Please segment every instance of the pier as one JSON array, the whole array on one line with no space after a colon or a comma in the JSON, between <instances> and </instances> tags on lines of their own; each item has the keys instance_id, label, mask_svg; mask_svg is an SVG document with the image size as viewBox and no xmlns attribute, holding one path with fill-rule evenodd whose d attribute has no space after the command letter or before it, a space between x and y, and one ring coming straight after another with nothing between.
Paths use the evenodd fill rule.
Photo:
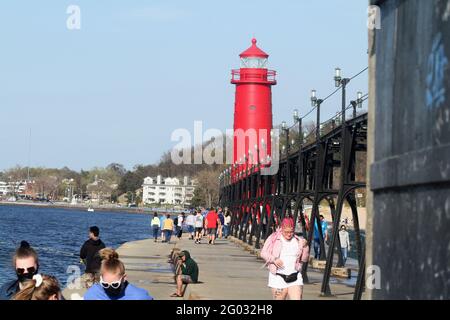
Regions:
<instances>
[{"instance_id":1,"label":"pier","mask_svg":"<svg viewBox=\"0 0 450 320\"><path fill-rule=\"evenodd\" d=\"M218 239L215 245L208 245L205 237L201 245L196 245L185 233L180 241L173 239L170 244L159 242L155 243L153 239L149 239L125 243L117 250L121 260L125 263L128 280L132 283L147 290L156 300L272 300L271 289L267 287L268 271L264 265L264 261L257 256L257 251L250 250L246 247L236 238ZM173 266L169 261L170 255L173 250L187 250L198 264L199 268L199 283L187 285L183 298L174 298L169 296L176 291ZM342 278L331 283L334 295L325 297L320 295L321 280L323 276L323 270L309 268L308 273L309 283L305 283L303 290L303 300L349 300L353 299L354 286L348 284L348 280ZM66 299L78 298L84 295L85 289L70 290L66 288L63 293Z\"/></svg>"}]
</instances>

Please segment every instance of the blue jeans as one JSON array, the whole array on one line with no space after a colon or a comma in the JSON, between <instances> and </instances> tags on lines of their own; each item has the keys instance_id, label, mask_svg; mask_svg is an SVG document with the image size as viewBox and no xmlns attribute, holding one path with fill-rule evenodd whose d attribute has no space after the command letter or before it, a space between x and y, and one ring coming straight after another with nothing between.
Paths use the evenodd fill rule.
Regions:
<instances>
[{"instance_id":1,"label":"blue jeans","mask_svg":"<svg viewBox=\"0 0 450 320\"><path fill-rule=\"evenodd\" d=\"M229 227L228 225L224 225L223 228L223 235L226 239L228 237L229 233Z\"/></svg>"},{"instance_id":2,"label":"blue jeans","mask_svg":"<svg viewBox=\"0 0 450 320\"><path fill-rule=\"evenodd\" d=\"M343 258L343 262L344 266L345 266L347 258L348 258L348 249L346 246L345 248L341 248Z\"/></svg>"},{"instance_id":3,"label":"blue jeans","mask_svg":"<svg viewBox=\"0 0 450 320\"><path fill-rule=\"evenodd\" d=\"M320 259L320 249L321 251L320 244L320 239L314 239L314 254L315 252L314 257L316 259Z\"/></svg>"},{"instance_id":4,"label":"blue jeans","mask_svg":"<svg viewBox=\"0 0 450 320\"><path fill-rule=\"evenodd\" d=\"M165 236L165 242L168 242L169 244L172 234L172 230L164 230Z\"/></svg>"},{"instance_id":5,"label":"blue jeans","mask_svg":"<svg viewBox=\"0 0 450 320\"><path fill-rule=\"evenodd\" d=\"M159 226L156 225L152 226L152 228L153 238L156 239L158 238Z\"/></svg>"}]
</instances>

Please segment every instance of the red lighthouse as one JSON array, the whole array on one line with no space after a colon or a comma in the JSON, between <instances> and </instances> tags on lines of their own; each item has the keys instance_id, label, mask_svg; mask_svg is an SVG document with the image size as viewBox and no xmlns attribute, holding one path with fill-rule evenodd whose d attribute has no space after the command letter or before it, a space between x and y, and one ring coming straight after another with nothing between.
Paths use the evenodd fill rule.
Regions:
<instances>
[{"instance_id":1,"label":"red lighthouse","mask_svg":"<svg viewBox=\"0 0 450 320\"><path fill-rule=\"evenodd\" d=\"M250 163L263 162L267 156L271 154L271 138L270 134L272 127L272 103L271 86L276 84L275 76L277 72L267 69L267 60L269 55L256 46L256 39L252 39L252 46L240 54L241 64L240 69L232 70L232 78L231 83L236 85L235 100L234 123L234 151L233 158L234 164L240 164L233 174L234 178Z\"/></svg>"}]
</instances>

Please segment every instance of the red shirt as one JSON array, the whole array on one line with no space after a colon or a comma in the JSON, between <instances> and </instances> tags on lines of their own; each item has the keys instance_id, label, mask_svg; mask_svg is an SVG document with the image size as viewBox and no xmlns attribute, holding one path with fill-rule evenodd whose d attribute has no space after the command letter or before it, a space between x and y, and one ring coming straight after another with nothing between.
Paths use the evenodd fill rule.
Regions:
<instances>
[{"instance_id":1,"label":"red shirt","mask_svg":"<svg viewBox=\"0 0 450 320\"><path fill-rule=\"evenodd\" d=\"M217 224L218 214L214 211L210 211L207 215L206 217L207 221L207 228L217 228Z\"/></svg>"}]
</instances>

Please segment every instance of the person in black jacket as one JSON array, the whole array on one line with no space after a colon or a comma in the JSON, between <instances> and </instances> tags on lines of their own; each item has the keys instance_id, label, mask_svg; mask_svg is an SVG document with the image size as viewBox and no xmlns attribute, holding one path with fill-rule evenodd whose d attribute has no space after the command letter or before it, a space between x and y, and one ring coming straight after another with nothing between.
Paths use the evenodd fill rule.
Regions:
<instances>
[{"instance_id":1,"label":"person in black jacket","mask_svg":"<svg viewBox=\"0 0 450 320\"><path fill-rule=\"evenodd\" d=\"M89 238L83 245L80 251L80 257L86 268L84 277L86 288L91 287L94 283L99 281L99 272L101 265L101 259L99 255L99 251L104 248L105 248L105 244L100 240L99 235L99 229L96 225L89 228Z\"/></svg>"},{"instance_id":2,"label":"person in black jacket","mask_svg":"<svg viewBox=\"0 0 450 320\"><path fill-rule=\"evenodd\" d=\"M39 264L38 255L34 249L30 246L28 242L22 241L19 248L17 248L13 258L13 264L17 278L6 283L0 287L0 300L8 300L13 299L16 294L22 289L24 285L27 281L32 279L34 275L38 274Z\"/></svg>"}]
</instances>

